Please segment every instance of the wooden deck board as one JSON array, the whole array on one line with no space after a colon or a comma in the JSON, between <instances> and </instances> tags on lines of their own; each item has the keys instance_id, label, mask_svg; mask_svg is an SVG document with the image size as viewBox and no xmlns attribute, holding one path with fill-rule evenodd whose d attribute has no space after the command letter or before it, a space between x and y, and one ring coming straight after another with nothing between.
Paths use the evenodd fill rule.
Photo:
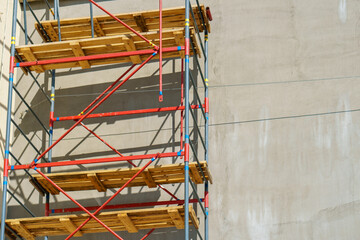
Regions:
<instances>
[{"instance_id":1,"label":"wooden deck board","mask_svg":"<svg viewBox=\"0 0 360 240\"><path fill-rule=\"evenodd\" d=\"M96 55L109 53L126 52L128 51L154 49L150 45L134 34L123 35L106 37L101 37L49 43L33 45L20 46L16 47L20 59L25 62L74 57ZM148 55L136 55L129 57L123 57L74 62L39 65L29 67L30 71L42 72L46 70L54 69L80 67L87 68L98 65L129 62L138 63L147 59ZM184 29L176 29L172 30L167 30L163 32L163 48L169 47L184 46L184 39L178 36L182 34L184 37ZM159 32L148 32L143 35L155 44L159 44ZM184 57L183 51L173 52L163 53L163 58ZM194 29L191 29L191 39L195 46L197 46L197 39L195 35ZM194 49L200 57L200 52L198 48ZM193 55L194 53L191 48L190 54ZM156 55L154 59L159 58Z\"/></svg>"},{"instance_id":2,"label":"wooden deck board","mask_svg":"<svg viewBox=\"0 0 360 240\"><path fill-rule=\"evenodd\" d=\"M105 191L109 188L116 188L120 187L142 168L137 167L135 168L127 168L107 170L73 172L71 172L46 174L47 178L48 177L64 190L67 191L94 190L98 190L100 192ZM180 183L184 182L184 164L171 164L169 165L163 165L148 167L147 170L134 179L128 186L130 187L141 186L155 187L157 184ZM203 183L203 179L200 168L195 161L189 164L190 170L190 176L194 181L197 184ZM60 193L56 191L51 187L49 182L45 180L42 176L37 174L32 177L46 190L55 195ZM200 162L202 171L203 171L207 180L211 181L211 177L206 161Z\"/></svg>"},{"instance_id":3,"label":"wooden deck board","mask_svg":"<svg viewBox=\"0 0 360 240\"><path fill-rule=\"evenodd\" d=\"M151 10L153 11L148 11L120 14L116 14L114 15L137 31L142 32L155 31L159 30L159 10ZM90 17L86 17L84 18L80 18L64 19L60 21L61 29L61 39L64 41L91 38L91 24ZM110 36L132 33L129 30L108 15L103 15L93 17L94 23L94 27L95 37ZM183 28L185 20L185 7L179 7L177 8L163 9L163 26L164 30L167 28ZM58 26L57 21L50 20L41 22L47 34L50 38L52 42L58 41ZM201 23L201 15L203 16L206 25L210 33L210 25L205 12L205 7L201 4L201 12L196 5L192 7L197 25L199 27L199 31L204 31L204 27ZM49 41L38 23L34 25L45 42ZM190 18L190 26L194 28L194 19Z\"/></svg>"},{"instance_id":4,"label":"wooden deck board","mask_svg":"<svg viewBox=\"0 0 360 240\"><path fill-rule=\"evenodd\" d=\"M113 230L116 231L121 231L136 232L142 229L162 228L169 227L175 227L179 229L183 228L184 224L184 206L173 206L171 207L166 207L146 209L127 210L106 212L98 214L97 217ZM6 220L7 226L26 239L35 239L36 237L45 236L67 235L79 226L84 221L88 218L88 214L80 214L76 215L67 215L13 219ZM108 231L99 224L99 223L92 219L86 224L76 236L81 236L87 233L94 233L104 232ZM198 228L198 224L195 212L190 204L189 212L192 219L196 219L194 225L190 219L189 224L193 225Z\"/></svg>"}]
</instances>

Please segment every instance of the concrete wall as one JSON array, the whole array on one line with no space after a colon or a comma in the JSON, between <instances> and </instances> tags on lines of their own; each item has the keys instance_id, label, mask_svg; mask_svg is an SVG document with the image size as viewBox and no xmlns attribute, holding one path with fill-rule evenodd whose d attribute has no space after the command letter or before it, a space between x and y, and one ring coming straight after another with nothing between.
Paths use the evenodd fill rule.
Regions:
<instances>
[{"instance_id":1,"label":"concrete wall","mask_svg":"<svg viewBox=\"0 0 360 240\"><path fill-rule=\"evenodd\" d=\"M211 113L210 156L211 168L215 182L210 189L210 222L212 239L357 239L359 234L359 193L360 181L357 171L360 167L357 160L359 156L359 94L355 91L359 80L359 47L360 27L359 2L354 0L253 1L206 1L211 8L214 19L210 36L210 109ZM132 154L177 150L178 138L178 114L161 114L138 117L86 121L88 125L123 153ZM142 70L117 94L100 111L175 105L179 100L178 92L180 64L179 60L165 61L165 101L162 105L157 102L157 62L151 64ZM83 71L76 69L57 71L56 116L76 114L99 92L124 69L122 64L115 68L101 67ZM80 127L54 150L54 159L74 159L114 155ZM23 106L19 106L16 119L39 148L44 148L46 137L40 127L33 122ZM114 203L170 199L158 190L148 191L144 188L132 188L123 193ZM136 0L130 5L124 5L116 1L101 1L103 6L115 12L125 12L157 8L153 2ZM61 18L88 16L88 4L71 1L61 1ZM18 187L18 196L23 198L38 215L44 214L39 204L44 202L32 188ZM43 122L47 123L48 105L39 92L31 90L27 95L34 109L41 114ZM99 204L112 194L108 192L100 195L96 192L73 194L80 202L89 205ZM25 157L24 162L30 162L36 154L28 148L24 148L25 141L18 137L18 153ZM164 230L170 235L163 235L160 230L150 239L182 239L182 234L172 230ZM72 206L64 197L52 198L52 206ZM71 124L56 124L55 138L59 137ZM49 13L39 8L44 5L34 4L35 11L44 19L49 17ZM39 79L48 91L49 75L41 75ZM164 7L181 6L182 1L167 1ZM26 214L13 207L9 214L14 217ZM29 88L31 81L20 78L24 92ZM183 190L177 186L169 187L181 197ZM23 183L25 187L28 179L19 177L14 184ZM140 235L129 237L125 234L126 239L137 239ZM180 159L169 159L168 162L180 162ZM102 239L112 238L106 233ZM94 169L84 165L81 169ZM40 41L34 32L34 40Z\"/></svg>"},{"instance_id":2,"label":"concrete wall","mask_svg":"<svg viewBox=\"0 0 360 240\"><path fill-rule=\"evenodd\" d=\"M3 160L5 156L5 149L6 127L6 121L8 101L9 60L10 56L10 46L11 32L12 14L13 6L12 1L3 0L0 5L0 160L0 171L1 181L0 192L2 195L3 165ZM1 197L0 203L2 203L2 199ZM20 18L20 11L18 15ZM15 42L19 42L17 39ZM19 31L17 37L19 36ZM16 80L16 74L15 77Z\"/></svg>"},{"instance_id":3,"label":"concrete wall","mask_svg":"<svg viewBox=\"0 0 360 240\"><path fill-rule=\"evenodd\" d=\"M211 3L214 17L212 40L212 57L211 122L211 160L216 182L212 189L211 199L212 239L357 239L359 234L358 226L359 220L359 177L357 173L359 166L359 97L356 89L359 85L359 1L310 1L225 1L220 4Z\"/></svg>"}]
</instances>

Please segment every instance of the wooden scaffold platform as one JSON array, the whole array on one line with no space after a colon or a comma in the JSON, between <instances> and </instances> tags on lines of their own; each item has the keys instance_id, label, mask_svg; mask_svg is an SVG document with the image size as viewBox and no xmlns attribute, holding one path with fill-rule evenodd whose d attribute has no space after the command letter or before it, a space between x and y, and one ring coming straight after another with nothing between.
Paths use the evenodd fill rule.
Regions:
<instances>
[{"instance_id":1,"label":"wooden scaffold platform","mask_svg":"<svg viewBox=\"0 0 360 240\"><path fill-rule=\"evenodd\" d=\"M52 77L50 101L50 128L48 132L49 147L28 164L9 165L9 143L5 150L4 184L8 182L8 171L25 170L30 177L30 182L42 195L46 195L45 217L7 219L3 213L0 233L14 240L19 236L25 239L34 240L38 237L68 235L78 237L88 233L110 232L119 239L123 239L114 232L125 231L133 233L146 229L171 228L184 229L189 236L189 225L193 225L198 232L199 226L198 213L190 203L200 204L205 220L205 231L208 231L208 184L213 182L208 163L208 132L205 133L205 144L193 113L196 109L204 115L205 131L208 131L209 102L208 97L208 81L207 42L212 18L208 8L201 5L191 6L188 0L184 7L162 9L162 1L160 0L159 10L136 12L112 15L92 0L88 0L109 15L93 16L83 18L61 19L54 13L56 20L44 21L37 21L35 28L45 42L38 44L16 46L14 41L16 32L12 32L9 89L12 90L14 68L19 67L27 74L32 71L40 73L50 70L76 68L86 69L95 66L122 63L132 63L131 67L126 71L106 89L75 118L62 116L62 121L75 120L75 124L64 132L57 140L53 142L53 124L61 119L54 117L55 95L55 71L51 71ZM138 111L150 112L181 111L180 148L178 152L124 156L83 123L86 118L104 117L110 114L126 115L119 112L107 113L91 113L149 61L159 58L159 102L163 101L162 96L162 60L166 58L180 58L182 63L181 76L181 93L180 106L151 109L130 110L127 114L138 114ZM51 159L51 149L69 133L80 124L120 156L113 158L101 158L58 162L54 161L39 162L47 156ZM106 205L126 188L141 186L152 188L158 187L168 193L174 201L131 204L134 209L112 205L111 211L99 212L111 208ZM71 165L94 164L127 161L134 167L102 170L47 173L38 169L45 168L62 167ZM66 191L79 191L94 190L105 192L109 189L118 189L99 207L83 206L70 196ZM62 193L81 209L66 209L66 213L83 210L84 214L56 215L50 216L50 195L56 195ZM200 161L190 141L189 124L189 112L193 115L193 123L197 126L196 135L201 139L206 161ZM204 100L200 99L195 81L190 73L189 59L193 55L204 84ZM184 183L184 200L180 199L161 185ZM182 163L150 166L155 160L166 157L183 159ZM195 184L204 184L204 198L196 192ZM190 77L193 84L192 89L195 97L192 103L189 99ZM204 74L201 70L198 58L204 55ZM137 167L132 160L146 160ZM193 200L189 195L190 183L193 188ZM194 155L194 161L190 161L190 146ZM11 118L8 118L7 129L10 133ZM157 207L153 206L176 204L178 206ZM204 32L204 45L200 36L200 32ZM30 169L35 170L38 174L29 174ZM11 104L8 108L8 116L11 116ZM5 195L6 200L7 186L3 184ZM95 208L96 212L91 212L87 208ZM58 0L55 4L55 11L58 7ZM1 209L6 213L6 205ZM16 30L16 21L12 28ZM136 208L147 206L154 208ZM119 207L125 210L118 211Z\"/></svg>"}]
</instances>

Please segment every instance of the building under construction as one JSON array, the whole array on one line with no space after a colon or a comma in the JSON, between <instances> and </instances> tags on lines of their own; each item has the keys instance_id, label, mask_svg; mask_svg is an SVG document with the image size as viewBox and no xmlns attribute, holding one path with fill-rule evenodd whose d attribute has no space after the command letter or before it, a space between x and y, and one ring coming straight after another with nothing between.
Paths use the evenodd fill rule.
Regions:
<instances>
[{"instance_id":1,"label":"building under construction","mask_svg":"<svg viewBox=\"0 0 360 240\"><path fill-rule=\"evenodd\" d=\"M54 1L54 7L46 0L43 5L53 16L53 20L42 21L26 0L22 2L23 12L23 24L19 23L24 33L25 45L16 45L17 12L18 2L14 1L11 39L7 125L6 130L3 187L3 199L1 237L31 239L64 235L68 239L90 233L108 232L118 239L122 239L120 231L143 234L142 239L148 238L156 229L175 228L184 231L186 240L190 238L190 227L200 238L208 238L208 185L212 180L207 161L208 135L208 64L207 57L211 15L210 9L196 1L192 6L188 0L184 6L163 9L162 0L158 1L158 9L118 14L112 13L96 2L90 0L89 17L61 19L59 1ZM169 136L172 140L161 148L150 146L141 155L134 149L139 141L133 141L133 150L122 151L84 121L90 119L100 123L107 117L113 120L138 118L173 113L172 117L176 127ZM74 101L67 106L68 114L64 115L57 111L57 75L63 73L62 69L83 69L87 71L93 67L108 65L118 72L106 88L96 87L101 93L84 107ZM88 157L70 160L64 151L63 160L57 160L52 153L57 145L79 126L88 132L81 141L86 141L90 134L113 153L102 155L89 149ZM134 90L125 95L137 94L137 88L141 96L152 85L158 86L157 102L144 98L146 105L135 104L127 95L122 103L115 104L106 100L116 93L122 93L123 86L141 69L151 62L158 64L158 81L148 80L138 84L133 80ZM14 85L14 68L21 68L24 78L30 78L43 96L44 101L49 101L49 127L45 125L38 114ZM44 132L44 150L38 148L20 124L11 117L12 99L14 91L28 109ZM23 177L15 171L21 171L43 198L44 215L36 216L16 194L10 185L9 177L13 172L16 180ZM140 188L136 195L146 192L145 188L163 190L168 196L167 200L132 202L124 202L124 198L119 205L113 199L123 197L119 194L131 186ZM14 142L10 150L11 133L13 125L37 154L32 162L23 162L19 156ZM107 199L96 207L81 203L72 195L71 191L96 191ZM7 218L7 197L9 193L31 216L18 218ZM180 71L175 71L169 79L164 78L163 68L169 60L180 66ZM39 74L51 74L50 96L38 81ZM76 208L56 206L57 198L52 197L61 194L74 204ZM182 184L184 192L181 197L165 187L170 184ZM62 122L71 126L57 137L57 125ZM34 28L36 33L29 29L27 8L35 21ZM38 44L31 38L33 34L39 34L42 42ZM166 95L168 80L172 81L171 95ZM199 227L200 210L204 221L204 228ZM197 72L190 72L190 56ZM106 15L94 15L94 6ZM90 169L83 170L82 165L93 165ZM74 71L73 80L81 80ZM102 103L110 104L108 112ZM158 124L154 123L148 122L147 128ZM106 67L96 71L109 71ZM100 83L106 85L105 76ZM79 106L77 115L72 113ZM179 93L174 94L176 85ZM91 84L87 83L84 87L88 88ZM202 86L200 93L198 83ZM60 170L53 171L58 166Z\"/></svg>"},{"instance_id":2,"label":"building under construction","mask_svg":"<svg viewBox=\"0 0 360 240\"><path fill-rule=\"evenodd\" d=\"M321 1L221 1L189 0L179 1L123 0L0 0L1 77L0 82L0 140L2 177L1 239L147 239L336 239L358 239L360 216L358 209L360 181L357 176L359 131L358 83L359 37L359 4L356 0Z\"/></svg>"}]
</instances>

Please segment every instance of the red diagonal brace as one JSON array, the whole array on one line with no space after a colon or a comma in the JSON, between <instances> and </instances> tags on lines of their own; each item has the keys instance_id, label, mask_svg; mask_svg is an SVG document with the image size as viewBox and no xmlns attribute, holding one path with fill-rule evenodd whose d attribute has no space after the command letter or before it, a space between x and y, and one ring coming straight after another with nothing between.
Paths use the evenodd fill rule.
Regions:
<instances>
[{"instance_id":1,"label":"red diagonal brace","mask_svg":"<svg viewBox=\"0 0 360 240\"><path fill-rule=\"evenodd\" d=\"M125 156L122 154L117 150L109 144L99 136L93 131L86 126L85 124L81 123L81 127L82 126L97 138L116 153L122 157ZM177 200L179 200L178 198L163 186L160 184L158 184L158 187L164 191L172 197ZM129 160L128 160L128 163L135 167L137 166Z\"/></svg>"},{"instance_id":2,"label":"red diagonal brace","mask_svg":"<svg viewBox=\"0 0 360 240\"><path fill-rule=\"evenodd\" d=\"M89 0L89 2L90 2L106 13L118 22L120 23L132 32L151 45L156 49L154 50L158 50L158 47L153 43L147 39L142 35L132 28L118 18L114 15L109 12L92 0Z\"/></svg>"},{"instance_id":3,"label":"red diagonal brace","mask_svg":"<svg viewBox=\"0 0 360 240\"><path fill-rule=\"evenodd\" d=\"M86 126L85 124L81 123L81 127L82 126L87 130L93 135L97 138L112 150L120 156L123 157L124 155L122 154L108 143L93 131ZM129 160L128 159L128 163L135 167L137 166Z\"/></svg>"},{"instance_id":4,"label":"red diagonal brace","mask_svg":"<svg viewBox=\"0 0 360 240\"><path fill-rule=\"evenodd\" d=\"M91 103L79 114L79 116L84 114L83 113L85 112L91 107L113 87L129 72L133 69L132 68L136 66L136 64L134 64L123 74L114 82L106 89ZM82 126L87 130L101 141L111 149L115 152L122 157L124 156L99 136L93 131L88 128L84 123L81 123ZM131 162L132 161L128 161L128 163L135 167L136 165Z\"/></svg>"},{"instance_id":5,"label":"red diagonal brace","mask_svg":"<svg viewBox=\"0 0 360 240\"><path fill-rule=\"evenodd\" d=\"M102 99L91 109L84 115L69 129L58 139L49 147L36 159L30 164L31 167L35 165L37 160L42 158L45 154L57 144L67 135L78 125L89 115L98 107L109 97L119 88L128 80L139 70L149 61L156 55L154 54L150 56L139 66L126 78L120 83L110 92Z\"/></svg>"},{"instance_id":6,"label":"red diagonal brace","mask_svg":"<svg viewBox=\"0 0 360 240\"><path fill-rule=\"evenodd\" d=\"M144 240L156 229L155 228L151 229L146 235L143 235L145 236L140 239L143 240Z\"/></svg>"},{"instance_id":7,"label":"red diagonal brace","mask_svg":"<svg viewBox=\"0 0 360 240\"><path fill-rule=\"evenodd\" d=\"M101 206L92 214L94 215L98 214L109 202L113 199L124 189L125 189L128 184L129 184L142 172L156 159L160 156L159 152L156 156L156 157L153 158L144 166L130 179L111 197ZM66 238L66 240L70 239L73 235L77 233L85 224L91 220L91 217L90 217L82 223L75 231Z\"/></svg>"},{"instance_id":8,"label":"red diagonal brace","mask_svg":"<svg viewBox=\"0 0 360 240\"><path fill-rule=\"evenodd\" d=\"M69 195L61 188L50 179L43 173L38 169L35 167L32 168L36 171L49 182L56 188L61 192L68 198L78 206L84 211L88 214L90 215L90 219L92 218L95 220L111 233L117 238L121 240L123 240L124 239L119 236L111 229L95 216L95 214L93 214L90 212L84 207Z\"/></svg>"},{"instance_id":9,"label":"red diagonal brace","mask_svg":"<svg viewBox=\"0 0 360 240\"><path fill-rule=\"evenodd\" d=\"M158 187L163 190L173 198L177 200L179 200L179 198L178 198L168 190L160 184L158 184Z\"/></svg>"},{"instance_id":10,"label":"red diagonal brace","mask_svg":"<svg viewBox=\"0 0 360 240\"><path fill-rule=\"evenodd\" d=\"M137 65L135 64L134 64L126 71L114 82L106 89L95 99L82 111L81 112L79 115L83 115L84 111L85 112L97 102L101 98L113 87L128 73Z\"/></svg>"},{"instance_id":11,"label":"red diagonal brace","mask_svg":"<svg viewBox=\"0 0 360 240\"><path fill-rule=\"evenodd\" d=\"M125 156L122 154L117 150L109 144L99 136L93 131L86 126L85 124L81 123L81 127L82 126L97 138L116 153L122 157ZM158 187L164 191L172 197L177 200L179 200L178 198L163 186L160 184L158 184ZM128 163L135 167L137 166L132 162L133 161L128 160Z\"/></svg>"}]
</instances>

